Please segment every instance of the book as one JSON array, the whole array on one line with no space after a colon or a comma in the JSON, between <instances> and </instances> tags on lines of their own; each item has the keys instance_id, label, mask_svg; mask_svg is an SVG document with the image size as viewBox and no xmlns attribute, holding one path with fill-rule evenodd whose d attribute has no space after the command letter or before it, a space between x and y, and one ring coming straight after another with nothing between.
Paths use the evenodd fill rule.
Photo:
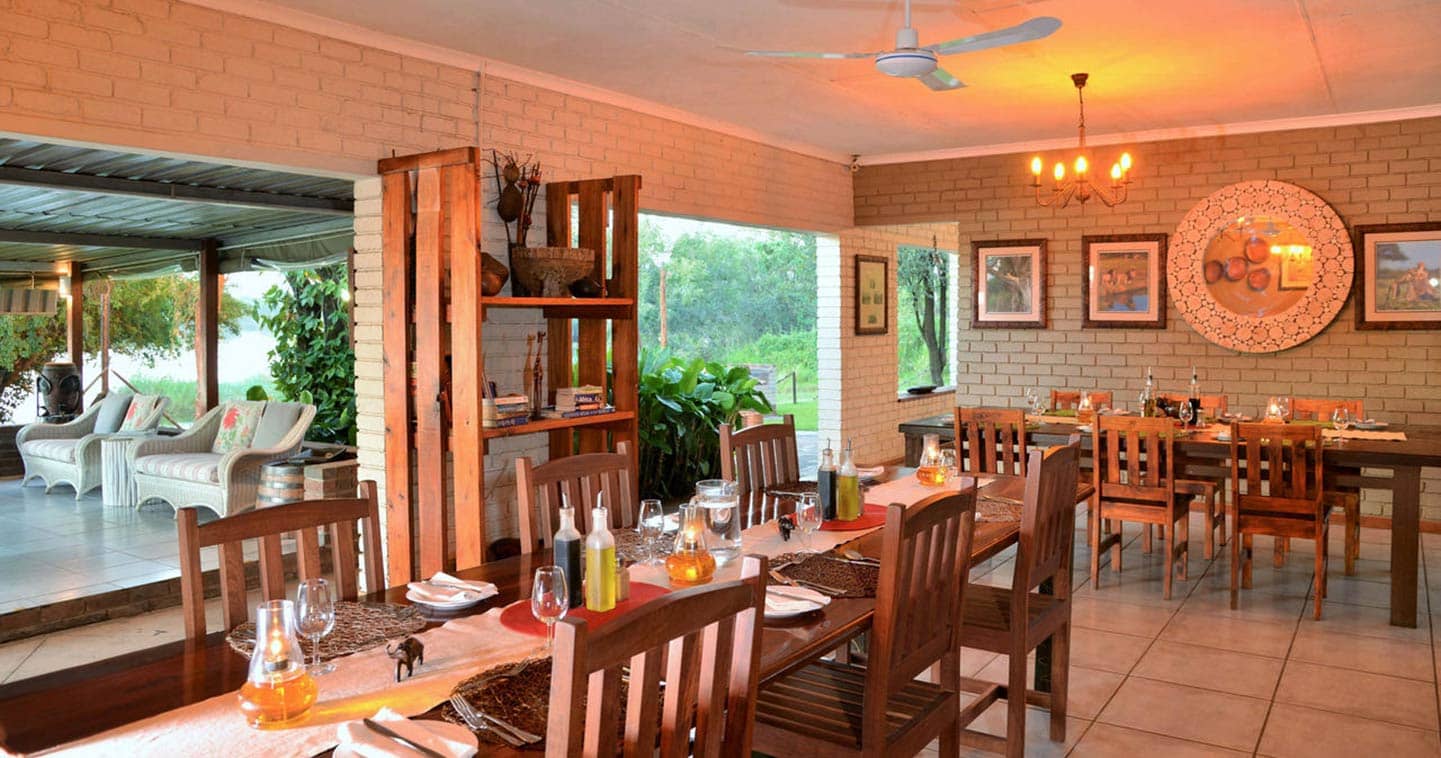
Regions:
<instances>
[{"instance_id":1,"label":"book","mask_svg":"<svg viewBox=\"0 0 1441 758\"><path fill-rule=\"evenodd\" d=\"M522 425L529 422L529 415L503 418L487 418L483 419L483 428L504 428Z\"/></svg>"},{"instance_id":2,"label":"book","mask_svg":"<svg viewBox=\"0 0 1441 758\"><path fill-rule=\"evenodd\" d=\"M548 406L541 410L541 417L551 419L563 419L578 418L597 415L601 415L614 412L614 406L603 406L580 410L572 410L558 409L553 406Z\"/></svg>"}]
</instances>

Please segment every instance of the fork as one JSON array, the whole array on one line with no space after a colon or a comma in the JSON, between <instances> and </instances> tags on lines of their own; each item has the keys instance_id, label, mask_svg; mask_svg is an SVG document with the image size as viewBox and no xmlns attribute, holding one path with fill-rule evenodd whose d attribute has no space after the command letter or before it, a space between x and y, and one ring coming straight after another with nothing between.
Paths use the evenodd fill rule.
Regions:
<instances>
[{"instance_id":1,"label":"fork","mask_svg":"<svg viewBox=\"0 0 1441 758\"><path fill-rule=\"evenodd\" d=\"M776 570L772 570L769 572L772 579L778 583L787 585L804 587L833 596L838 596L846 593L842 590L806 580L796 579L787 576Z\"/></svg>"},{"instance_id":2,"label":"fork","mask_svg":"<svg viewBox=\"0 0 1441 758\"><path fill-rule=\"evenodd\" d=\"M853 549L843 549L839 552L848 562L878 566L881 560L872 557L868 557Z\"/></svg>"},{"instance_id":3,"label":"fork","mask_svg":"<svg viewBox=\"0 0 1441 758\"><path fill-rule=\"evenodd\" d=\"M456 712L470 729L478 732L483 731L491 732L513 747L518 748L522 747L527 743L515 736L488 724L467 700L457 693L448 700Z\"/></svg>"},{"instance_id":4,"label":"fork","mask_svg":"<svg viewBox=\"0 0 1441 758\"><path fill-rule=\"evenodd\" d=\"M471 707L472 711L495 726L507 731L528 744L542 741L542 737L522 729L502 720ZM530 664L532 660L522 660L502 671L490 675L478 682L477 687L495 679L516 676L526 669ZM467 706L471 705L467 701Z\"/></svg>"}]
</instances>

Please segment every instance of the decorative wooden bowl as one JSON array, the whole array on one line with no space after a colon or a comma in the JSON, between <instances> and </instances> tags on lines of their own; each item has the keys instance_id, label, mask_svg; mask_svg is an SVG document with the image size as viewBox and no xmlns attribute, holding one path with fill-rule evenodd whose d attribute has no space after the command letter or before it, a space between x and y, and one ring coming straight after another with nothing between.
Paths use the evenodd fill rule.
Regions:
<instances>
[{"instance_id":1,"label":"decorative wooden bowl","mask_svg":"<svg viewBox=\"0 0 1441 758\"><path fill-rule=\"evenodd\" d=\"M553 247L514 248L511 255L515 278L536 297L565 297L568 293L567 286L590 273L594 265L595 255L592 250L585 248Z\"/></svg>"}]
</instances>

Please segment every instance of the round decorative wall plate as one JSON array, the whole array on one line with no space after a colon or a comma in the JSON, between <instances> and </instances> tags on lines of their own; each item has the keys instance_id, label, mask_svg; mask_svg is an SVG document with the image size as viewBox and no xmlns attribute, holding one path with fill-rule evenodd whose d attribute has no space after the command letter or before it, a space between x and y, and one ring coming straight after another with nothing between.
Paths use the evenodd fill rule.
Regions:
<instances>
[{"instance_id":1,"label":"round decorative wall plate","mask_svg":"<svg viewBox=\"0 0 1441 758\"><path fill-rule=\"evenodd\" d=\"M1167 276L1170 296L1185 320L1208 341L1236 351L1255 353L1274 352L1293 347L1318 334L1335 318L1351 291L1355 264L1350 237L1342 220L1324 200L1307 190L1284 182L1264 180L1235 183L1210 194L1185 215L1172 238Z\"/></svg>"}]
</instances>

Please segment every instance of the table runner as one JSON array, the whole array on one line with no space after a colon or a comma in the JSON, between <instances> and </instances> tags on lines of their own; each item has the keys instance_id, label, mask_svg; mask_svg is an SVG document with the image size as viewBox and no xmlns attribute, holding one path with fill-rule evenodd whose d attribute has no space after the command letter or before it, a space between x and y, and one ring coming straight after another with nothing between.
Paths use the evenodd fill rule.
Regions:
<instances>
[{"instance_id":1,"label":"table runner","mask_svg":"<svg viewBox=\"0 0 1441 758\"><path fill-rule=\"evenodd\" d=\"M1403 432L1392 432L1357 430L1353 429L1343 431L1332 429L1322 429L1322 436L1329 439L1339 438L1344 439L1385 441L1406 441L1408 436Z\"/></svg>"}]
</instances>

